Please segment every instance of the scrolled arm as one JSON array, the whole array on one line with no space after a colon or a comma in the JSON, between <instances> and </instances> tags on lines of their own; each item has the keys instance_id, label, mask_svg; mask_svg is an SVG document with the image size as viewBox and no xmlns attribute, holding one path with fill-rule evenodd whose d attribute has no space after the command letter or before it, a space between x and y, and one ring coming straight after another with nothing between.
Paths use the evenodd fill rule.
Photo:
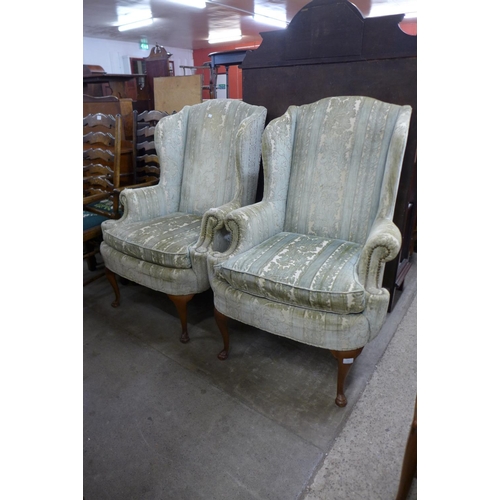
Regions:
<instances>
[{"instance_id":1,"label":"scrolled arm","mask_svg":"<svg viewBox=\"0 0 500 500\"><path fill-rule=\"evenodd\" d=\"M397 227L390 219L380 218L375 220L369 235L363 248L358 266L358 274L367 291L373 294L381 294L382 279L385 263L391 261L398 255L401 245L402 240L400 231Z\"/></svg>"},{"instance_id":2,"label":"scrolled arm","mask_svg":"<svg viewBox=\"0 0 500 500\"><path fill-rule=\"evenodd\" d=\"M236 200L232 201L219 207L210 209L203 215L199 239L195 245L196 252L205 253L208 251L215 251L213 247L216 236L219 231L223 230L226 216L232 211L240 207L240 203Z\"/></svg>"},{"instance_id":3,"label":"scrolled arm","mask_svg":"<svg viewBox=\"0 0 500 500\"><path fill-rule=\"evenodd\" d=\"M229 248L224 252L210 252L208 257L212 265L222 262L234 255L247 250L259 244L275 234L283 230L284 214L273 202L261 201L261 202L236 209L229 213L225 219L224 224L231 236L231 242Z\"/></svg>"},{"instance_id":4,"label":"scrolled arm","mask_svg":"<svg viewBox=\"0 0 500 500\"><path fill-rule=\"evenodd\" d=\"M164 215L169 211L164 189L161 185L156 185L147 187L134 189L124 189L120 194L120 201L124 208L124 213L121 222L125 223L151 219L157 217Z\"/></svg>"}]
</instances>

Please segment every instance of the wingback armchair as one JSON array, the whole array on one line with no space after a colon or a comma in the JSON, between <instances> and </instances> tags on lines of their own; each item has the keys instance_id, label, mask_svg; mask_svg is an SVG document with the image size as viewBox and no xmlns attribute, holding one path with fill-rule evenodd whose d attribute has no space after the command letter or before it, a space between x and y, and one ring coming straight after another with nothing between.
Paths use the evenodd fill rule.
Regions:
<instances>
[{"instance_id":1,"label":"wingback armchair","mask_svg":"<svg viewBox=\"0 0 500 500\"><path fill-rule=\"evenodd\" d=\"M365 345L376 337L384 322L389 302L389 292L382 287L384 264L398 256L402 236L392 220L412 107L389 104L368 97L347 96L323 99L308 105L289 107L285 114L269 123L263 135L262 156L264 171L264 194L261 202L232 211L225 219L225 225L232 235L230 248L224 252L211 252L209 263L214 294L216 320L223 337L224 347L218 358L226 360L229 350L228 317L271 333L330 350L339 363L336 405L345 407L344 381L350 367Z\"/></svg>"},{"instance_id":2,"label":"wingback armchair","mask_svg":"<svg viewBox=\"0 0 500 500\"><path fill-rule=\"evenodd\" d=\"M126 189L119 195L125 213L118 221L107 221L102 224L103 240L101 251L108 278L115 292L114 308L121 302L116 274L146 287L165 293L174 303L181 321L181 342L188 342L187 319L187 302L197 293L202 292L210 288L206 258L208 249L223 249L227 240L218 229L223 223L224 216L230 211L255 201L261 150L261 140L267 112L264 107L255 106L236 100L212 100L199 104L185 107L178 113L160 119L155 130L155 145L160 163L160 179L158 185L136 189Z\"/></svg>"}]
</instances>

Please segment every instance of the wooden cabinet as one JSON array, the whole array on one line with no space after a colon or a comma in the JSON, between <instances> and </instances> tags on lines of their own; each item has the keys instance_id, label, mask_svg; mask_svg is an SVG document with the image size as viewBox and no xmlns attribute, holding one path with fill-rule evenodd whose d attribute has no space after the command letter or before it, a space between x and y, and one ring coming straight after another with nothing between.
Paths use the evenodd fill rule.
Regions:
<instances>
[{"instance_id":1,"label":"wooden cabinet","mask_svg":"<svg viewBox=\"0 0 500 500\"><path fill-rule=\"evenodd\" d=\"M258 49L248 52L242 63L243 83L243 100L248 103L267 107L267 122L284 114L290 105L299 105L311 103L325 97L348 95L363 95L399 105L409 104L413 108L408 140L399 187L394 219L403 236L402 248L399 257L385 266L384 285L391 293L390 310L395 303L411 263L411 255L415 230L417 203L416 190L417 112L417 37L404 33L399 26L404 14L365 19L356 7L347 0L314 0L300 10L285 30L261 33L263 40Z\"/></svg>"},{"instance_id":2,"label":"wooden cabinet","mask_svg":"<svg viewBox=\"0 0 500 500\"><path fill-rule=\"evenodd\" d=\"M169 60L172 54L163 47L158 45L156 45L151 51L149 56L144 59L146 76L146 86L148 90L148 110L156 110L154 98L154 78L161 77L175 76L173 61Z\"/></svg>"}]
</instances>

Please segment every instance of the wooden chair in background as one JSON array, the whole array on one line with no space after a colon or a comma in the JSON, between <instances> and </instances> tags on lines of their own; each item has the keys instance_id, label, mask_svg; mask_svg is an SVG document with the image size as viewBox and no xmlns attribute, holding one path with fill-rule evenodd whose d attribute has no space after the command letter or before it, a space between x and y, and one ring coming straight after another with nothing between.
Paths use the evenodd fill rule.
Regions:
<instances>
[{"instance_id":1,"label":"wooden chair in background","mask_svg":"<svg viewBox=\"0 0 500 500\"><path fill-rule=\"evenodd\" d=\"M155 148L154 135L156 125L161 118L169 115L169 113L155 110L150 111L146 110L141 113L134 111L133 129L136 144L134 151L134 184L138 184L142 183L151 185L158 184L160 173L160 166L158 156Z\"/></svg>"},{"instance_id":2,"label":"wooden chair in background","mask_svg":"<svg viewBox=\"0 0 500 500\"><path fill-rule=\"evenodd\" d=\"M84 257L90 271L95 271L97 267L96 256L99 252L99 246L102 239L101 223L109 218L116 219L120 217L119 197L122 132L122 126L121 115L112 116L101 113L90 114L83 118L83 233ZM101 272L88 280L83 284L85 285L105 274Z\"/></svg>"}]
</instances>

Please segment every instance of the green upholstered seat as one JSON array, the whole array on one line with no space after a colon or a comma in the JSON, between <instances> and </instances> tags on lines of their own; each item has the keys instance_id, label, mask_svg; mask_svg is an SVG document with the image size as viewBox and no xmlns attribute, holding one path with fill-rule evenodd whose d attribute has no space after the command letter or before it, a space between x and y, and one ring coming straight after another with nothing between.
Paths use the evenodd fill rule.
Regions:
<instances>
[{"instance_id":1,"label":"green upholstered seat","mask_svg":"<svg viewBox=\"0 0 500 500\"><path fill-rule=\"evenodd\" d=\"M155 264L167 267L188 269L192 267L189 250L197 241L200 233L202 216L180 213L174 213L146 221L133 222L125 226L116 224L106 231L105 236L107 244L127 255Z\"/></svg>"},{"instance_id":2,"label":"green upholstered seat","mask_svg":"<svg viewBox=\"0 0 500 500\"><path fill-rule=\"evenodd\" d=\"M357 278L356 266L361 250L361 245L341 240L313 237L292 233L282 232L270 238L253 248L233 257L217 268L221 280L225 279L234 289L281 303L316 310L345 314L362 312L365 307L365 290Z\"/></svg>"}]
</instances>

